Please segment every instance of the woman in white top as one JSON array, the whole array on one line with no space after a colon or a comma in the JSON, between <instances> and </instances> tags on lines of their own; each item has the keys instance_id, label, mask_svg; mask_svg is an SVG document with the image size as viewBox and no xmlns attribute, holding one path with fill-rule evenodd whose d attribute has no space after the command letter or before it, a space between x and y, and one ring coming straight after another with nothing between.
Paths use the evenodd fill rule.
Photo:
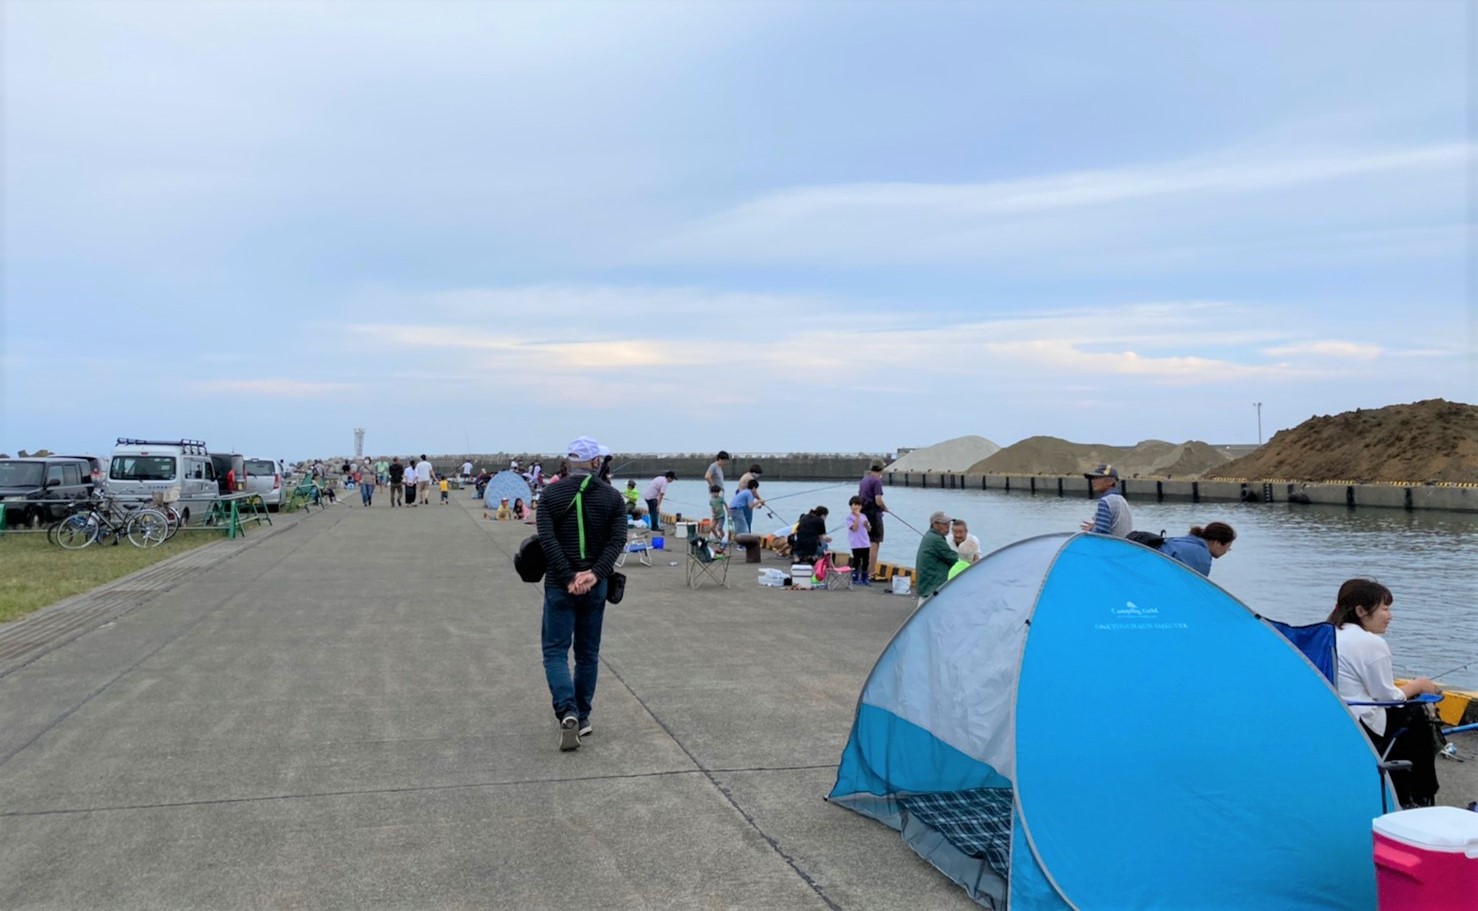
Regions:
<instances>
[{"instance_id":1,"label":"woman in white top","mask_svg":"<svg viewBox=\"0 0 1478 911\"><path fill-rule=\"evenodd\" d=\"M1395 685L1390 649L1383 636L1392 619L1393 595L1387 587L1373 579L1359 578L1346 581L1339 590L1336 605L1327 620L1336 627L1337 689L1346 702L1403 702L1418 695L1439 693L1438 687L1428 678L1418 677L1399 686ZM1391 781L1403 806L1430 805L1436 793L1435 754L1430 727L1420 709L1396 708L1389 712L1383 707L1351 705L1351 709L1378 751L1392 759L1409 759L1413 764L1411 772L1394 774Z\"/></svg>"}]
</instances>

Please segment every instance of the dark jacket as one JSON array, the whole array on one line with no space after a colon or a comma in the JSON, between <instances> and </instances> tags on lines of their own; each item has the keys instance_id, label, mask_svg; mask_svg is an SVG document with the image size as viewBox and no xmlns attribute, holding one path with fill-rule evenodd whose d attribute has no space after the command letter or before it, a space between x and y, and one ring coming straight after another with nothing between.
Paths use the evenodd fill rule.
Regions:
<instances>
[{"instance_id":1,"label":"dark jacket","mask_svg":"<svg viewBox=\"0 0 1478 911\"><path fill-rule=\"evenodd\" d=\"M924 534L919 546L916 559L917 581L917 593L920 598L926 598L935 593L948 579L948 572L959 557L950 547L944 536L931 526Z\"/></svg>"},{"instance_id":2,"label":"dark jacket","mask_svg":"<svg viewBox=\"0 0 1478 911\"><path fill-rule=\"evenodd\" d=\"M390 484L401 484L404 476L405 466L399 463L392 463L388 468L388 473Z\"/></svg>"},{"instance_id":3,"label":"dark jacket","mask_svg":"<svg viewBox=\"0 0 1478 911\"><path fill-rule=\"evenodd\" d=\"M592 570L600 581L609 577L626 542L626 514L624 497L608 484L591 476L582 496L585 536L584 557L581 553L577 511L571 505L586 476L571 475L544 489L537 513L537 524L541 545L548 564L544 587L564 589L578 571Z\"/></svg>"},{"instance_id":4,"label":"dark jacket","mask_svg":"<svg viewBox=\"0 0 1478 911\"><path fill-rule=\"evenodd\" d=\"M797 558L808 561L815 558L821 547L821 538L825 533L825 520L821 517L809 512L800 517L795 530L794 552Z\"/></svg>"}]
</instances>

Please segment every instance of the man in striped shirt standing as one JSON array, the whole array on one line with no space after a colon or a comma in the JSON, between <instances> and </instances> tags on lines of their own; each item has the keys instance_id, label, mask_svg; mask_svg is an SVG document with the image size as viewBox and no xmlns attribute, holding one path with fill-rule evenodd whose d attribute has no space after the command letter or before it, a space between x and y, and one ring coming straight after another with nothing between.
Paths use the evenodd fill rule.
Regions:
<instances>
[{"instance_id":1,"label":"man in striped shirt standing","mask_svg":"<svg viewBox=\"0 0 1478 911\"><path fill-rule=\"evenodd\" d=\"M1102 464L1084 475L1090 481L1092 493L1098 500L1095 516L1081 525L1083 531L1125 538L1133 530L1132 519L1127 502L1117 489L1119 478L1117 470L1108 464Z\"/></svg>"}]
</instances>

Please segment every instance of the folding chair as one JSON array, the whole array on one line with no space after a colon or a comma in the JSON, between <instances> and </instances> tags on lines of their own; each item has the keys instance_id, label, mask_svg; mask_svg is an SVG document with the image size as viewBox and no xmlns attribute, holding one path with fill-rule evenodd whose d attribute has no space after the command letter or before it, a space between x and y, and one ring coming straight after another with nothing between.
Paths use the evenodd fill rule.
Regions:
<instances>
[{"instance_id":1,"label":"folding chair","mask_svg":"<svg viewBox=\"0 0 1478 911\"><path fill-rule=\"evenodd\" d=\"M686 567L686 584L693 589L699 588L705 578L727 589L727 574L730 558L727 553L715 553L708 540L703 537L689 538Z\"/></svg>"},{"instance_id":2,"label":"folding chair","mask_svg":"<svg viewBox=\"0 0 1478 911\"><path fill-rule=\"evenodd\" d=\"M649 567L653 565L650 529L640 525L629 526L626 544L618 558L615 565L619 567L623 566L630 554L636 553L641 564Z\"/></svg>"}]
</instances>

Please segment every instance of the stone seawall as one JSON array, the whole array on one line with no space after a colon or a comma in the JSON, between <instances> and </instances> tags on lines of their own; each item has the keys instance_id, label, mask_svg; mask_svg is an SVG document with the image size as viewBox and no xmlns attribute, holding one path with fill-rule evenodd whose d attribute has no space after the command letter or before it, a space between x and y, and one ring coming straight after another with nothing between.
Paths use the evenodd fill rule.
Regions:
<instances>
[{"instance_id":1,"label":"stone seawall","mask_svg":"<svg viewBox=\"0 0 1478 911\"><path fill-rule=\"evenodd\" d=\"M1415 485L1320 482L1206 480L1129 478L1120 480L1121 493L1131 502L1176 500L1203 501L1243 501L1440 510L1478 513L1478 485ZM995 490L1091 499L1090 483L1082 476L995 475L897 472L884 474L885 485L905 487Z\"/></svg>"},{"instance_id":2,"label":"stone seawall","mask_svg":"<svg viewBox=\"0 0 1478 911\"><path fill-rule=\"evenodd\" d=\"M886 455L794 454L777 456L734 453L726 470L726 481L733 482L753 463L763 466L763 478L771 481L790 480L804 481L860 479L873 459L889 460ZM616 453L613 457L614 474L621 478L648 479L668 470L675 471L680 479L700 479L713 459L713 454L660 455L656 454ZM486 468L495 471L507 468L512 455L511 454L440 455L430 459L438 472L459 473L462 464L470 459L478 471ZM546 474L553 474L559 463L559 457L541 457ZM529 456L519 456L526 468Z\"/></svg>"}]
</instances>

